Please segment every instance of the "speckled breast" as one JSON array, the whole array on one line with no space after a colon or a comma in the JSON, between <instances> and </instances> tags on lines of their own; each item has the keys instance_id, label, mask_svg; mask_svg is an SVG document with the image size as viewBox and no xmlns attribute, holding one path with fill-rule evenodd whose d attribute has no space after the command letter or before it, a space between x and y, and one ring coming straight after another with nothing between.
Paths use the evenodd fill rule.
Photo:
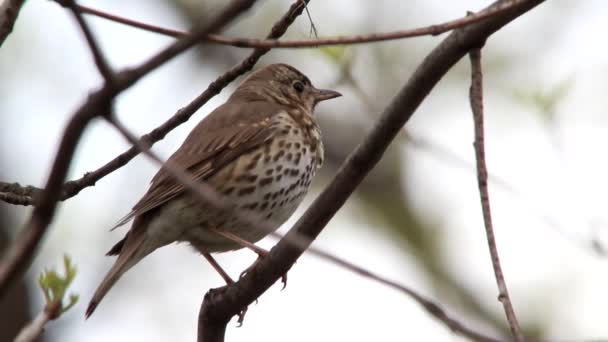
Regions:
<instances>
[{"instance_id":1,"label":"speckled breast","mask_svg":"<svg viewBox=\"0 0 608 342\"><path fill-rule=\"evenodd\" d=\"M313 177L323 162L323 147L318 126L311 120L302 121L285 112L273 117L273 126L277 133L257 149L249 152L230 163L209 179L209 183L234 204L233 211L249 211L276 229L292 215L308 191ZM207 210L201 213L197 229L187 229L182 239L191 243L196 249L206 252L216 252L237 249L243 247L235 243L208 231L210 227L231 232L250 242L256 242L268 234L238 221L238 217L231 212L221 212Z\"/></svg>"}]
</instances>

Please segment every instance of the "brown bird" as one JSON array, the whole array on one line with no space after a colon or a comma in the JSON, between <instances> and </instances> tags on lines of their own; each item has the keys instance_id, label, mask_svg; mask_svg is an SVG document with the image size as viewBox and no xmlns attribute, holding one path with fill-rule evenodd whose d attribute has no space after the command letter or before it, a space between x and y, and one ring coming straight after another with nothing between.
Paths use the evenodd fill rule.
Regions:
<instances>
[{"instance_id":1,"label":"brown bird","mask_svg":"<svg viewBox=\"0 0 608 342\"><path fill-rule=\"evenodd\" d=\"M156 249L174 242L188 242L203 255L229 284L230 279L209 253L234 250L249 246L263 238L267 233L241 222L235 213L245 211L254 213L275 230L292 215L308 190L313 176L323 162L324 151L319 128L313 115L314 108L319 102L341 96L337 91L316 89L306 76L291 66L284 64L272 64L253 73L243 81L228 100L208 115L193 129L179 149L169 158L169 162L186 170L195 180L207 183L233 204L230 210L219 210L215 207L204 203L188 191L163 168L153 177L150 188L129 213L116 226L120 226L133 219L133 223L126 236L111 249L107 255L118 255L117 260L97 289L86 311L86 317L90 316L108 291L125 272Z\"/></svg>"}]
</instances>

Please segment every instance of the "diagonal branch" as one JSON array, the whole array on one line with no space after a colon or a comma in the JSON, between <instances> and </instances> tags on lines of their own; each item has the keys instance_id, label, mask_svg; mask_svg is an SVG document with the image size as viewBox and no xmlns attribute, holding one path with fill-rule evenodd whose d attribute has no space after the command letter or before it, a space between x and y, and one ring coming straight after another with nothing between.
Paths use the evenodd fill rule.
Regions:
<instances>
[{"instance_id":1,"label":"diagonal branch","mask_svg":"<svg viewBox=\"0 0 608 342\"><path fill-rule=\"evenodd\" d=\"M493 33L519 16L541 3L543 0L528 0L499 15L455 31L451 34L427 56L402 89L388 106L372 130L346 160L335 177L289 232L286 239L282 239L270 252L268 256L260 261L255 267L237 282L218 291L213 289L207 293L201 307L199 318L199 341L222 341L228 321L249 305L290 269L302 253L302 248L294 247L287 239L292 236L302 236L308 239L308 245L316 238L328 222L346 201L367 174L380 159L391 142L431 90L454 64ZM503 5L510 1L499 0L490 7Z\"/></svg>"},{"instance_id":2,"label":"diagonal branch","mask_svg":"<svg viewBox=\"0 0 608 342\"><path fill-rule=\"evenodd\" d=\"M25 0L8 0L0 3L0 48L10 33L11 33L16 22L19 12L21 8L25 2Z\"/></svg>"},{"instance_id":3,"label":"diagonal branch","mask_svg":"<svg viewBox=\"0 0 608 342\"><path fill-rule=\"evenodd\" d=\"M62 193L62 186L70 166L75 149L86 126L96 117L106 113L114 97L132 85L148 73L196 43L200 39L209 33L218 30L252 5L256 0L235 0L228 5L217 17L199 28L190 36L179 40L145 62L137 68L121 72L117 75L114 82L105 84L102 88L90 94L86 102L77 110L68 123L61 141L45 187L36 200L36 204L29 221L22 229L15 240L4 254L0 266L0 296L4 294L12 281L17 278L31 262L35 250L45 233L54 216L55 210Z\"/></svg>"},{"instance_id":4,"label":"diagonal branch","mask_svg":"<svg viewBox=\"0 0 608 342\"><path fill-rule=\"evenodd\" d=\"M112 83L114 76L112 71L106 59L98 45L89 27L86 23L80 12L78 10L78 6L74 0L66 0L65 2L68 8L69 7L82 31L84 35L90 50L93 56L94 60L99 72L103 77L106 83Z\"/></svg>"},{"instance_id":5,"label":"diagonal branch","mask_svg":"<svg viewBox=\"0 0 608 342\"><path fill-rule=\"evenodd\" d=\"M494 234L492 221L488 188L488 173L485 159L484 136L483 91L481 57L481 49L477 47L470 51L470 56L472 71L472 81L470 89L470 101L473 114L475 137L474 143L477 171L477 177L485 229L493 268L499 292L498 299L503 305L508 322L513 336L517 342L521 342L525 341L515 314L508 291L501 266Z\"/></svg>"},{"instance_id":6,"label":"diagonal branch","mask_svg":"<svg viewBox=\"0 0 608 342\"><path fill-rule=\"evenodd\" d=\"M201 107L230 83L243 74L252 69L259 59L271 49L267 48L259 48L253 50L243 61L226 72L210 84L207 89L187 105L179 110L167 121L147 134L143 135L140 139L145 145L151 145L162 139L172 130L186 121ZM66 182L63 186L60 200L66 200L76 195L83 189L94 185L97 181L125 165L139 153L136 147L132 147L94 171L88 172L81 178ZM36 198L42 190L32 186L23 187L16 183L0 182L0 200L17 205L31 205L35 203ZM304 9L304 4L310 0L295 0L286 14L274 24L268 36L273 39L281 37Z\"/></svg>"}]
</instances>

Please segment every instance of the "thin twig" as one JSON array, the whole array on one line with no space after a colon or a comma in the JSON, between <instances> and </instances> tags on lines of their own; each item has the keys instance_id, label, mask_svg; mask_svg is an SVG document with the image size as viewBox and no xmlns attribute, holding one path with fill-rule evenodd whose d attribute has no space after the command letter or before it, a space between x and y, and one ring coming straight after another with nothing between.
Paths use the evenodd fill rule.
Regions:
<instances>
[{"instance_id":1,"label":"thin twig","mask_svg":"<svg viewBox=\"0 0 608 342\"><path fill-rule=\"evenodd\" d=\"M340 258L329 253L315 246L311 246L306 249L306 246L301 244L302 239L292 240L286 236L286 240L309 253L349 271L394 289L407 295L413 299L425 309L430 314L442 322L453 332L469 338L474 341L493 342L501 341L500 340L483 334L468 327L458 320L450 316L440 305L418 293L414 290L406 286L377 274L370 270L357 265L345 259Z\"/></svg>"},{"instance_id":2,"label":"thin twig","mask_svg":"<svg viewBox=\"0 0 608 342\"><path fill-rule=\"evenodd\" d=\"M69 7L82 31L84 35L88 45L89 49L91 52L98 70L104 79L108 83L112 83L114 75L107 61L97 43L89 27L86 23L80 12L78 10L78 6L74 0L65 0L67 7Z\"/></svg>"},{"instance_id":3,"label":"thin twig","mask_svg":"<svg viewBox=\"0 0 608 342\"><path fill-rule=\"evenodd\" d=\"M245 48L315 48L320 46L360 44L393 40L429 35L437 35L484 20L500 13L509 11L527 0L513 0L504 3L499 6L468 16L438 24L412 29L359 35L339 36L314 39L296 40L257 39L234 37L228 37L215 34L210 34L204 38L209 42ZM89 14L148 31L174 37L188 36L188 32L153 25L108 13L91 7L79 6L79 10L83 13ZM314 31L315 37L317 36L314 24L311 19L311 27Z\"/></svg>"},{"instance_id":4,"label":"thin twig","mask_svg":"<svg viewBox=\"0 0 608 342\"><path fill-rule=\"evenodd\" d=\"M268 256L262 259L246 274L235 283L218 290L211 290L206 295L199 314L199 336L211 333L216 336L224 336L226 326L230 319L249 305L289 270L302 253L302 247L307 247L318 235L353 192L370 170L376 165L391 142L432 89L454 64L493 33L508 23L542 2L542 0L528 0L510 10L485 21L456 30L428 55L384 112L371 131L350 155L339 170L336 176L282 240L270 250ZM305 246L294 247L288 238L295 235L302 236L306 242ZM505 5L505 1L499 0L490 7ZM215 339L211 341L222 341Z\"/></svg>"},{"instance_id":5,"label":"thin twig","mask_svg":"<svg viewBox=\"0 0 608 342\"><path fill-rule=\"evenodd\" d=\"M318 39L318 32L308 8L309 7L305 5L305 11L307 16L309 20L310 26L310 36L312 36L316 39Z\"/></svg>"},{"instance_id":6,"label":"thin twig","mask_svg":"<svg viewBox=\"0 0 608 342\"><path fill-rule=\"evenodd\" d=\"M473 114L475 136L474 145L476 162L478 186L479 189L484 223L493 268L499 292L498 300L502 303L512 334L517 342L521 342L526 341L524 337L516 317L510 298L500 262L493 228L488 188L488 173L485 159L484 136L483 93L481 57L481 47L476 47L469 53L472 70L472 80L470 90L470 102Z\"/></svg>"},{"instance_id":7,"label":"thin twig","mask_svg":"<svg viewBox=\"0 0 608 342\"><path fill-rule=\"evenodd\" d=\"M256 0L234 0L219 15L205 25L197 29L191 36L180 39L139 66L133 69L119 73L113 82L90 94L87 100L73 115L64 132L45 187L36 199L36 205L32 212L30 219L24 226L14 241L4 254L0 264L0 296L5 294L8 287L29 265L39 244L54 216L57 203L62 195L62 187L76 147L85 128L93 118L103 114L109 107L115 96L132 85L148 73L192 46L205 35L221 28L242 12L251 7Z\"/></svg>"},{"instance_id":8,"label":"thin twig","mask_svg":"<svg viewBox=\"0 0 608 342\"><path fill-rule=\"evenodd\" d=\"M252 69L260 58L270 50L269 48L256 48L240 63L236 65L215 80L197 97L188 104L179 110L168 120L164 123L140 138L144 144L151 145L162 139L172 130L186 121L201 107L230 83L243 74ZM94 171L88 172L81 178L66 182L63 187L60 199L65 200L77 195L83 189L94 185L97 181L125 165L139 153L136 148L132 147ZM36 198L42 190L32 186L23 187L15 183L0 182L0 199L8 203L19 205L31 205L35 203ZM309 1L296 0L285 15L273 25L267 38L279 38L302 12L305 7L301 4Z\"/></svg>"},{"instance_id":9,"label":"thin twig","mask_svg":"<svg viewBox=\"0 0 608 342\"><path fill-rule=\"evenodd\" d=\"M77 10L82 13L92 15L129 26L164 35L175 38L179 38L185 36L189 34L188 32L166 28L146 23L132 19L123 17L90 7L82 5L78 5ZM63 5L63 3L58 0L59 4ZM209 40L209 36L204 39Z\"/></svg>"},{"instance_id":10,"label":"thin twig","mask_svg":"<svg viewBox=\"0 0 608 342\"><path fill-rule=\"evenodd\" d=\"M396 290L412 298L430 314L445 324L451 331L470 338L475 341L492 342L500 341L492 337L487 336L468 327L457 319L453 318L438 304L418 293L414 290L406 286L377 274L371 271L314 246L309 246L310 240L303 236L296 234L285 236L274 231L272 227L258 215L245 211L232 211L238 223L247 224L250 229L257 229L276 238L285 240L293 246L334 264L346 270ZM213 207L218 210L230 210L234 207L227 199L206 183L195 181L183 168L168 161L164 162L159 156L154 153L133 134L114 116L104 117L110 124L114 126L127 141L132 144L142 153L153 160L167 170L169 174L202 202Z\"/></svg>"}]
</instances>

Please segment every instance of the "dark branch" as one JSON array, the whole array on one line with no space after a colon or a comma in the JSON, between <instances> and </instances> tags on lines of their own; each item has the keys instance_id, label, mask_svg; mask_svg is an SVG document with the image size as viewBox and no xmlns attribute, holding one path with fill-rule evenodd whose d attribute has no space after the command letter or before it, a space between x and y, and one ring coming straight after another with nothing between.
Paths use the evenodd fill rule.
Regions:
<instances>
[{"instance_id":1,"label":"dark branch","mask_svg":"<svg viewBox=\"0 0 608 342\"><path fill-rule=\"evenodd\" d=\"M20 10L25 1L26 0L7 0L0 4L0 48L12 31Z\"/></svg>"},{"instance_id":2,"label":"dark branch","mask_svg":"<svg viewBox=\"0 0 608 342\"><path fill-rule=\"evenodd\" d=\"M78 10L78 6L74 0L66 0L65 2L72 12L85 37L86 40L93 57L98 70L104 79L106 83L112 83L113 81L114 75L106 60L93 35L89 27L86 23L80 12Z\"/></svg>"},{"instance_id":3,"label":"dark branch","mask_svg":"<svg viewBox=\"0 0 608 342\"><path fill-rule=\"evenodd\" d=\"M113 82L92 93L87 100L76 112L70 120L60 143L46 186L36 199L36 204L29 221L20 232L3 257L0 266L0 296L4 294L10 284L30 263L36 248L53 218L57 204L61 197L63 184L77 144L85 128L92 119L107 112L115 96L132 85L148 73L193 45L204 36L221 28L243 11L251 7L256 0L234 0L219 15L207 24L195 30L192 35L179 40L148 60L140 66L131 70L119 73Z\"/></svg>"},{"instance_id":4,"label":"dark branch","mask_svg":"<svg viewBox=\"0 0 608 342\"><path fill-rule=\"evenodd\" d=\"M114 95L109 88L103 88L89 97L85 104L79 108L69 121L54 160L50 174L44 190L40 194L29 221L22 229L3 257L0 266L0 296L4 294L12 281L30 264L35 248L42 238L53 217L64 179L66 175L78 142L85 128L92 119L97 116L100 108L105 108Z\"/></svg>"},{"instance_id":5,"label":"dark branch","mask_svg":"<svg viewBox=\"0 0 608 342\"><path fill-rule=\"evenodd\" d=\"M302 248L293 246L289 241L289 237L300 236L307 238L309 245L321 231L337 211L345 202L367 174L375 165L391 142L434 86L454 64L493 33L514 19L542 2L542 0L530 0L488 19L453 32L436 48L428 55L396 97L386 109L371 132L346 160L332 181L287 234L287 238L282 240L272 249L267 257L263 259L249 272L237 282L219 291L209 291L201 307L199 318L199 336L218 337L207 341L220 341L225 331L227 322L249 305L290 269L297 259L303 253ZM508 1L497 1L492 7L503 5Z\"/></svg>"},{"instance_id":6,"label":"dark branch","mask_svg":"<svg viewBox=\"0 0 608 342\"><path fill-rule=\"evenodd\" d=\"M525 340L516 317L510 298L500 262L494 234L488 189L488 173L485 158L483 99L483 79L481 61L481 49L477 47L471 50L470 54L472 81L470 89L470 102L473 114L474 124L474 133L475 137L474 144L476 163L478 185L485 229L493 268L499 292L499 300L502 304L513 336L516 341L521 342Z\"/></svg>"}]
</instances>

